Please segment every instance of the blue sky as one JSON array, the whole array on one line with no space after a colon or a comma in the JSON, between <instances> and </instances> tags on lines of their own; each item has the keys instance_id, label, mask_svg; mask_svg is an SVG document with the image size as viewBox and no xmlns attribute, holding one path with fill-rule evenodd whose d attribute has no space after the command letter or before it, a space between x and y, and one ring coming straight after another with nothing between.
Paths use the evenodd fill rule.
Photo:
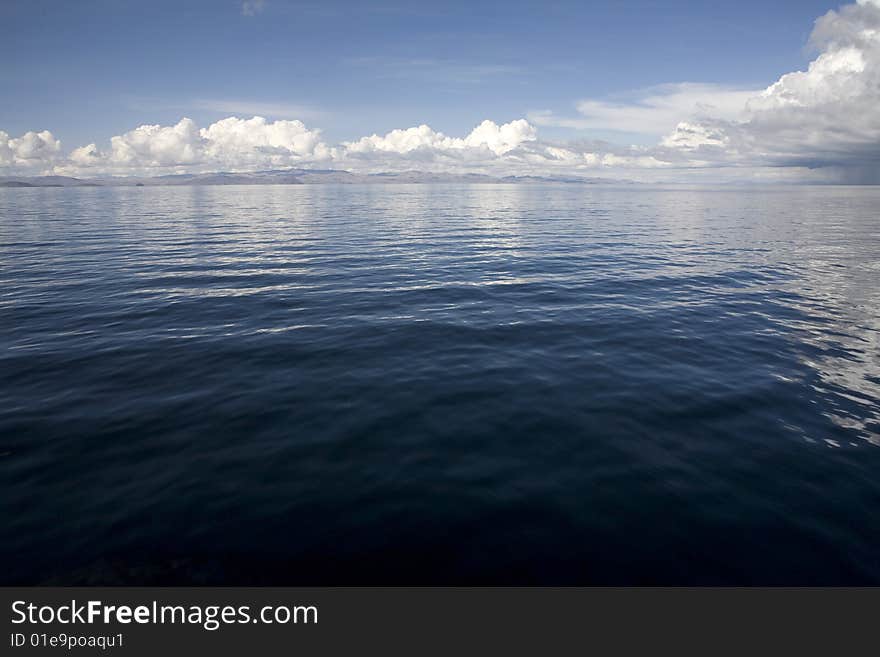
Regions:
<instances>
[{"instance_id":1,"label":"blue sky","mask_svg":"<svg viewBox=\"0 0 880 657\"><path fill-rule=\"evenodd\" d=\"M155 2L116 0L33 0L5 1L0 5L2 80L0 127L11 134L48 128L67 145L99 141L143 123L171 123L186 115L202 124L233 114L260 114L272 118L297 118L321 127L331 141L425 123L442 132L463 134L486 117L505 122L535 110L569 111L579 98L602 98L654 85L682 81L765 86L785 72L802 67L809 58L804 46L815 18L834 6L825 1L745 2L478 2L302 2L266 0L260 12L244 16L241 2L230 0ZM608 137L595 130L583 134Z\"/></svg>"},{"instance_id":2,"label":"blue sky","mask_svg":"<svg viewBox=\"0 0 880 657\"><path fill-rule=\"evenodd\" d=\"M711 2L675 0L623 0L616 2L370 2L263 0L76 0L0 0L0 86L0 173L110 173L116 175L297 165L372 170L415 168L523 173L564 170L580 174L625 169L669 171L707 169L744 176L840 179L880 179L880 0L859 0L842 6L819 0Z\"/></svg>"}]
</instances>

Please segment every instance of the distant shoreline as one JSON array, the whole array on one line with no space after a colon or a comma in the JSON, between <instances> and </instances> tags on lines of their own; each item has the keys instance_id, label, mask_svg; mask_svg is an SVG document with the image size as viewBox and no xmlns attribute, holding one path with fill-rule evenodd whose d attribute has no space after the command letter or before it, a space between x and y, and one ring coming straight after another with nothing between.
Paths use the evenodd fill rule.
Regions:
<instances>
[{"instance_id":1,"label":"distant shoreline","mask_svg":"<svg viewBox=\"0 0 880 657\"><path fill-rule=\"evenodd\" d=\"M165 175L153 177L97 178L88 179L62 176L10 176L0 177L0 188L29 187L136 186L255 185L348 184L451 183L502 184L541 183L594 184L637 184L632 181L607 178L560 176L512 176L498 177L481 174L456 174L413 171L359 174L341 170L319 170L293 169L289 170L274 170L245 173L216 172L210 173Z\"/></svg>"}]
</instances>

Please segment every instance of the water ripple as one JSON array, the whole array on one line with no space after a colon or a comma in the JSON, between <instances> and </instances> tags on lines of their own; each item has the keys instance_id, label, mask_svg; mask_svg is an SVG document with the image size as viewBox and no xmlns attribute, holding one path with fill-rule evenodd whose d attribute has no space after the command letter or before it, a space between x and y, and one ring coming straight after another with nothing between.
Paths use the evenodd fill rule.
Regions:
<instances>
[{"instance_id":1,"label":"water ripple","mask_svg":"<svg viewBox=\"0 0 880 657\"><path fill-rule=\"evenodd\" d=\"M869 188L666 189L643 187L411 186L0 189L0 473L4 481L0 556L8 566L1 583L674 583L781 584L880 583L876 510L880 504L880 233L876 229L880 190Z\"/></svg>"}]
</instances>

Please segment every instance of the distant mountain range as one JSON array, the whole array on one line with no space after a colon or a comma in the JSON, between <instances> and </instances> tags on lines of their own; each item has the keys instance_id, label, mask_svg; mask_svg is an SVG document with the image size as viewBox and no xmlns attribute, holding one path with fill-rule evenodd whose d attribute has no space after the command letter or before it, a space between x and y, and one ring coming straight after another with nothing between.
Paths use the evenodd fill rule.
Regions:
<instances>
[{"instance_id":1,"label":"distant mountain range","mask_svg":"<svg viewBox=\"0 0 880 657\"><path fill-rule=\"evenodd\" d=\"M458 174L415 171L360 174L339 170L286 169L241 173L219 172L215 173L166 175L153 177L112 177L88 179L60 176L42 176L30 177L12 176L0 177L0 187L67 187L90 186L163 186L296 184L388 184L411 183L497 183L517 184L522 183L627 184L632 181L611 179L564 176L513 176L497 177L481 174Z\"/></svg>"}]
</instances>

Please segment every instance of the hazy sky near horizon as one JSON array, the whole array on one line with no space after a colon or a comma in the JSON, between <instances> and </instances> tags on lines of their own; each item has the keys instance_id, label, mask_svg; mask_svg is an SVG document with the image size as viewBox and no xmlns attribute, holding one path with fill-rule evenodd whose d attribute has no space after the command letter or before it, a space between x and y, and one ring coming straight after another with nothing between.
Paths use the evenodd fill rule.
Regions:
<instances>
[{"instance_id":1,"label":"hazy sky near horizon","mask_svg":"<svg viewBox=\"0 0 880 657\"><path fill-rule=\"evenodd\" d=\"M590 173L620 169L732 169L776 175L780 169L807 176L819 169L869 179L876 164L880 6L876 0L845 6L818 0L721 3L633 0L617 2L295 2L288 0L187 0L146 2L131 0L2 0L0 54L0 173L132 173L318 165L369 170L407 168ZM843 135L827 122L834 116L860 118ZM792 120L802 121L805 148L788 132Z\"/></svg>"}]
</instances>

